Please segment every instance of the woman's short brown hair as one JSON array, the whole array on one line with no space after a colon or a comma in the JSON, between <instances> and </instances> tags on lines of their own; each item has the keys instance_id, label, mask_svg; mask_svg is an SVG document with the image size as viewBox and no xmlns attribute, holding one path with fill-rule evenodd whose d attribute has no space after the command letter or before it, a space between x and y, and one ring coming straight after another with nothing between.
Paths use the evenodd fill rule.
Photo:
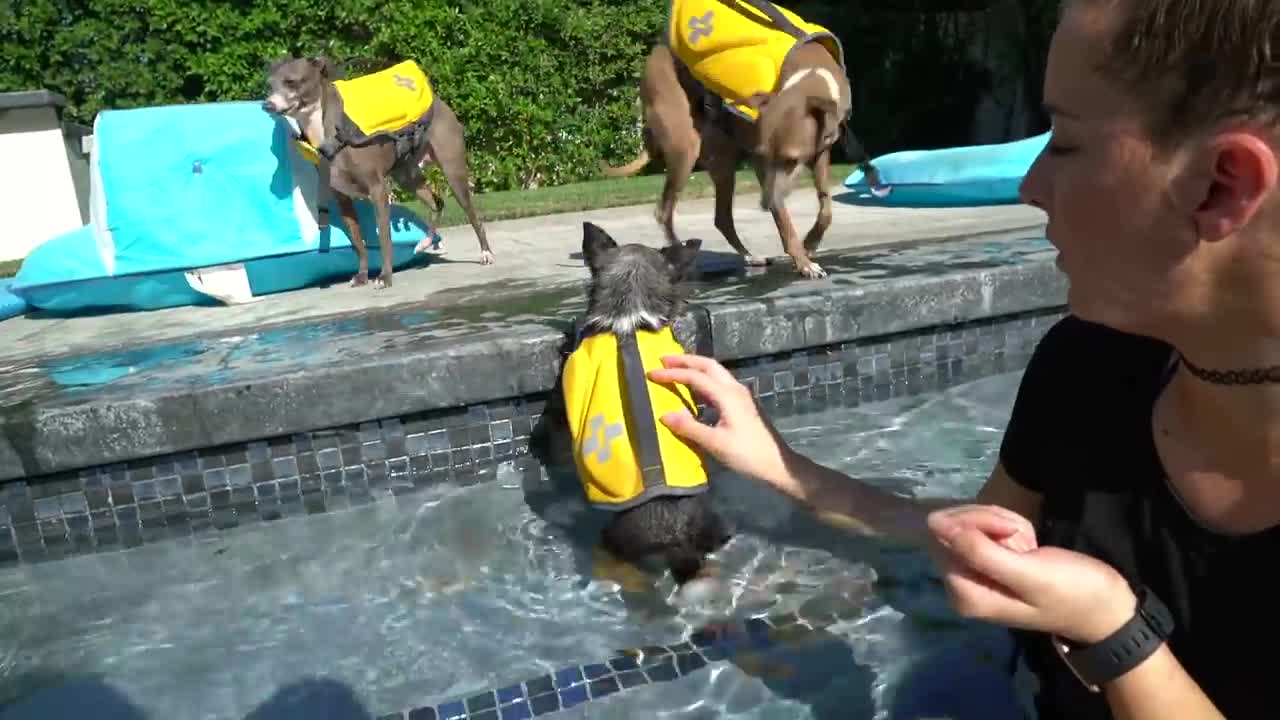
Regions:
<instances>
[{"instance_id":1,"label":"woman's short brown hair","mask_svg":"<svg viewBox=\"0 0 1280 720\"><path fill-rule=\"evenodd\" d=\"M1071 0L1063 5L1105 6L1115 14L1105 20L1112 30L1101 70L1135 94L1147 110L1148 128L1157 142L1174 142L1232 119L1274 126L1280 119L1280 0Z\"/></svg>"}]
</instances>

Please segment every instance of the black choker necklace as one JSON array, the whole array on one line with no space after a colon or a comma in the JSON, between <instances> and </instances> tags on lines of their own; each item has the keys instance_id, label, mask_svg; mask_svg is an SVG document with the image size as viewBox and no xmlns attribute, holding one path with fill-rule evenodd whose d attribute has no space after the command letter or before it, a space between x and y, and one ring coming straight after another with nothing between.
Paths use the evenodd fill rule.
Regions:
<instances>
[{"instance_id":1,"label":"black choker necklace","mask_svg":"<svg viewBox=\"0 0 1280 720\"><path fill-rule=\"evenodd\" d=\"M1193 376L1206 382L1223 385L1255 385L1271 383L1280 383L1280 366L1239 370L1215 370L1198 367L1184 357L1180 357L1180 361Z\"/></svg>"}]
</instances>

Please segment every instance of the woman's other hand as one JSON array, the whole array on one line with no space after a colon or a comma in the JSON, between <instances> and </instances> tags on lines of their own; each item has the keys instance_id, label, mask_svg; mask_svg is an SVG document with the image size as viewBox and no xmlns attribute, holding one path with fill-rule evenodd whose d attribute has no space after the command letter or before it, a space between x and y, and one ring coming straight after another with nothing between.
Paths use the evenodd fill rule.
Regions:
<instances>
[{"instance_id":1,"label":"woman's other hand","mask_svg":"<svg viewBox=\"0 0 1280 720\"><path fill-rule=\"evenodd\" d=\"M1011 512L994 506L964 505L931 512L927 520L935 542L931 548L953 606L960 615L1012 627L1045 632L1083 643L1095 643L1105 638L1133 617L1137 600L1130 586L1118 572L1105 563L1083 554L1055 547L1038 547L1029 523L1022 527L1010 518Z\"/></svg>"}]
</instances>

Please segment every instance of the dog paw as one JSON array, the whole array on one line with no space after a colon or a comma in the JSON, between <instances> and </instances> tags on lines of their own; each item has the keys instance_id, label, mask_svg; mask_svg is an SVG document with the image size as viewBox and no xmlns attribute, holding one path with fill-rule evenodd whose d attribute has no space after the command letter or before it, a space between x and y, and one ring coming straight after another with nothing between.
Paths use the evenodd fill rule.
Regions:
<instances>
[{"instance_id":1,"label":"dog paw","mask_svg":"<svg viewBox=\"0 0 1280 720\"><path fill-rule=\"evenodd\" d=\"M495 264L495 254L491 251L481 251L481 265L491 265Z\"/></svg>"},{"instance_id":2,"label":"dog paw","mask_svg":"<svg viewBox=\"0 0 1280 720\"><path fill-rule=\"evenodd\" d=\"M808 262L798 267L798 271L807 279L819 279L827 277L826 271L818 264L814 262Z\"/></svg>"},{"instance_id":3,"label":"dog paw","mask_svg":"<svg viewBox=\"0 0 1280 720\"><path fill-rule=\"evenodd\" d=\"M349 287L358 287L367 284L369 280L367 272L362 272L353 276L349 282Z\"/></svg>"},{"instance_id":4,"label":"dog paw","mask_svg":"<svg viewBox=\"0 0 1280 720\"><path fill-rule=\"evenodd\" d=\"M446 253L442 236L434 233L425 237L414 247L414 254L423 254L442 255Z\"/></svg>"},{"instance_id":5,"label":"dog paw","mask_svg":"<svg viewBox=\"0 0 1280 720\"><path fill-rule=\"evenodd\" d=\"M373 289L378 290L389 288L392 286L392 277L387 275L380 275L373 281Z\"/></svg>"}]
</instances>

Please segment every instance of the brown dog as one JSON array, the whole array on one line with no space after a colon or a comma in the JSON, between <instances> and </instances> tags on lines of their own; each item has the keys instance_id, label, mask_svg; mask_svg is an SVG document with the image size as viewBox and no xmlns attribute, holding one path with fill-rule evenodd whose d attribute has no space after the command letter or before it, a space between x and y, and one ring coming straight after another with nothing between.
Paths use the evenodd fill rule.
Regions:
<instances>
[{"instance_id":1,"label":"brown dog","mask_svg":"<svg viewBox=\"0 0 1280 720\"><path fill-rule=\"evenodd\" d=\"M351 281L352 287L368 283L368 255L352 198L369 199L375 210L383 268L373 287L391 287L393 274L390 222L391 179L412 192L431 210L430 227L434 235L444 204L421 170L429 163L437 163L478 237L482 265L494 264L494 256L473 206L462 124L443 99L433 94L425 75L415 75L416 65L405 64L406 72L389 73L385 93L407 92L428 108L419 117L410 117L404 127L350 141L350 136L364 134L353 117L395 116L397 99L376 97L382 91L367 83L354 93L361 99L382 105L355 115L336 86L333 67L327 59L314 58L286 58L273 63L267 73L270 92L263 104L264 110L296 120L303 139L328 160L328 179L358 257L359 269ZM429 244L425 239L418 250Z\"/></svg>"},{"instance_id":2,"label":"brown dog","mask_svg":"<svg viewBox=\"0 0 1280 720\"><path fill-rule=\"evenodd\" d=\"M831 147L844 136L872 183L879 183L878 174L846 125L852 109L851 88L836 39L816 26L799 29L794 19L763 0L673 0L671 31L650 51L640 82L644 146L638 158L620 169L604 165L606 175L617 176L636 174L655 154L665 159L666 179L655 214L670 244L679 243L672 225L676 201L697 161L707 169L715 189L715 226L748 265L762 265L766 261L749 253L736 232L732 214L736 168L744 154L749 155L761 186L761 206L772 213L784 250L802 276L819 279L827 274L813 259L833 217L830 184ZM785 31L793 39L781 49L765 50L782 59L776 77L755 82L763 89L734 96L732 82L719 84L714 92L705 73L700 77L672 46L689 48L727 27L726 32L745 32L744 18L773 32L772 43ZM803 166L811 169L820 205L815 224L801 242L784 201ZM734 74L735 64L752 65L741 73L749 80L736 82L736 88L751 88L750 75L760 60L738 50L744 43L733 39L726 45L737 55L720 60L719 71Z\"/></svg>"}]
</instances>

